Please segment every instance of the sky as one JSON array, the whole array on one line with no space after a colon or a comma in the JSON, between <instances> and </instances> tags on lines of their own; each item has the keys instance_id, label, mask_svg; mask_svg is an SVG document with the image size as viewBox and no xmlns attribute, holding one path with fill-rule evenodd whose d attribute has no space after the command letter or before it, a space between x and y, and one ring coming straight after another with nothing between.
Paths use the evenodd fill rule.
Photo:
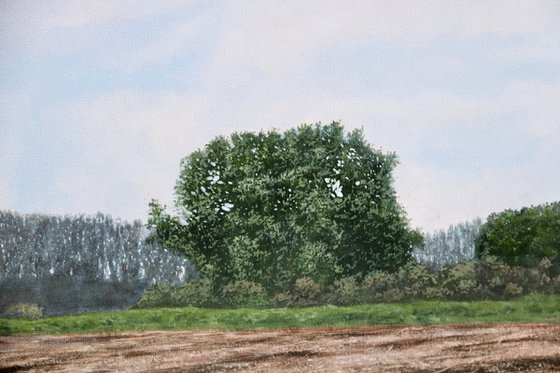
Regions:
<instances>
[{"instance_id":1,"label":"sky","mask_svg":"<svg viewBox=\"0 0 560 373\"><path fill-rule=\"evenodd\" d=\"M397 153L400 162L394 172L394 188L412 226L428 232L494 212L560 200L560 2L556 1L278 1L146 1L119 0L83 1L0 0L0 210L61 215L105 213L124 220L147 219L148 203L153 198L173 207L173 188L178 177L180 160L218 136L240 131L281 130L307 123L340 121L346 129L363 128L366 140L375 148Z\"/></svg>"}]
</instances>

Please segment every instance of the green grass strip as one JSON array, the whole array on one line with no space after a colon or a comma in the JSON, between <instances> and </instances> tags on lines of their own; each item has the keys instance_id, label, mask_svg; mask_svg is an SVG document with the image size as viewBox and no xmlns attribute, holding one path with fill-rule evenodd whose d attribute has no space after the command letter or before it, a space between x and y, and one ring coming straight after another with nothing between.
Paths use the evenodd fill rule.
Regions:
<instances>
[{"instance_id":1,"label":"green grass strip","mask_svg":"<svg viewBox=\"0 0 560 373\"><path fill-rule=\"evenodd\" d=\"M531 322L560 323L560 295L531 295L516 300L508 301L473 301L469 302L433 301L417 301L406 303L361 305L345 307L326 306L303 308L253 309L207 309L190 307L182 308L160 308L127 310L112 312L47 317L35 320L8 318L0 318L0 334L6 335L30 333L53 334L66 333L114 332L152 330L175 330L220 329L239 330L265 328L289 328L323 326L386 325L426 325L448 323L526 323Z\"/></svg>"}]
</instances>

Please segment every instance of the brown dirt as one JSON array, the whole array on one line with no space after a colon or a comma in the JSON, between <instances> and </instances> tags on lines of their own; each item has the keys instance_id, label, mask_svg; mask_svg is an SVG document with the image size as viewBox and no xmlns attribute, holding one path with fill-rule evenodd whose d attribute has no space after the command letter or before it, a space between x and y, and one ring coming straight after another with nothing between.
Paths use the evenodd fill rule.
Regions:
<instances>
[{"instance_id":1,"label":"brown dirt","mask_svg":"<svg viewBox=\"0 0 560 373\"><path fill-rule=\"evenodd\" d=\"M36 335L0 337L0 372L161 372L213 372L240 371L263 372L505 372L519 371L540 372L560 372L560 325L530 324L514 325L445 325L422 327L392 327L376 326L345 328L315 328L247 331L209 331L108 333L81 335Z\"/></svg>"}]
</instances>

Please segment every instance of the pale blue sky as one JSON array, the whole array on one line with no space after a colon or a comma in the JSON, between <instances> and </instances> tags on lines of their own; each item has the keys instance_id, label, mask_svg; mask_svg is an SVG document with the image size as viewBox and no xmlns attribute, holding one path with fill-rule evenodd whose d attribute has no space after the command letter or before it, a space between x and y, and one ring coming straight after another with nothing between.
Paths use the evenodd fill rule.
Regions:
<instances>
[{"instance_id":1,"label":"pale blue sky","mask_svg":"<svg viewBox=\"0 0 560 373\"><path fill-rule=\"evenodd\" d=\"M103 212L128 220L139 218L145 221L148 201L155 197L171 206L180 159L217 136L245 130L283 129L306 123L341 121L348 130L363 127L369 143L398 154L401 162L395 173L395 189L414 226L428 231L504 209L560 200L560 1L394 1L12 1L0 0L0 208L26 213L70 214Z\"/></svg>"}]
</instances>

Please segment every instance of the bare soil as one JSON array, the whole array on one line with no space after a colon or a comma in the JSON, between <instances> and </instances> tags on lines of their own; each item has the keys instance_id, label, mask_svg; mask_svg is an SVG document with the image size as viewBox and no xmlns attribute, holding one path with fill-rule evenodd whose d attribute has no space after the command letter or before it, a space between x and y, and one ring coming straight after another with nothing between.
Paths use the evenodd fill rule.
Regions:
<instances>
[{"instance_id":1,"label":"bare soil","mask_svg":"<svg viewBox=\"0 0 560 373\"><path fill-rule=\"evenodd\" d=\"M452 325L395 327L375 326L344 328L312 328L244 331L205 331L106 333L79 335L33 335L0 337L0 372L200 372L219 372L240 371L263 372L506 372L518 371L539 372L560 372L560 325L538 324L514 324L510 325Z\"/></svg>"}]
</instances>

